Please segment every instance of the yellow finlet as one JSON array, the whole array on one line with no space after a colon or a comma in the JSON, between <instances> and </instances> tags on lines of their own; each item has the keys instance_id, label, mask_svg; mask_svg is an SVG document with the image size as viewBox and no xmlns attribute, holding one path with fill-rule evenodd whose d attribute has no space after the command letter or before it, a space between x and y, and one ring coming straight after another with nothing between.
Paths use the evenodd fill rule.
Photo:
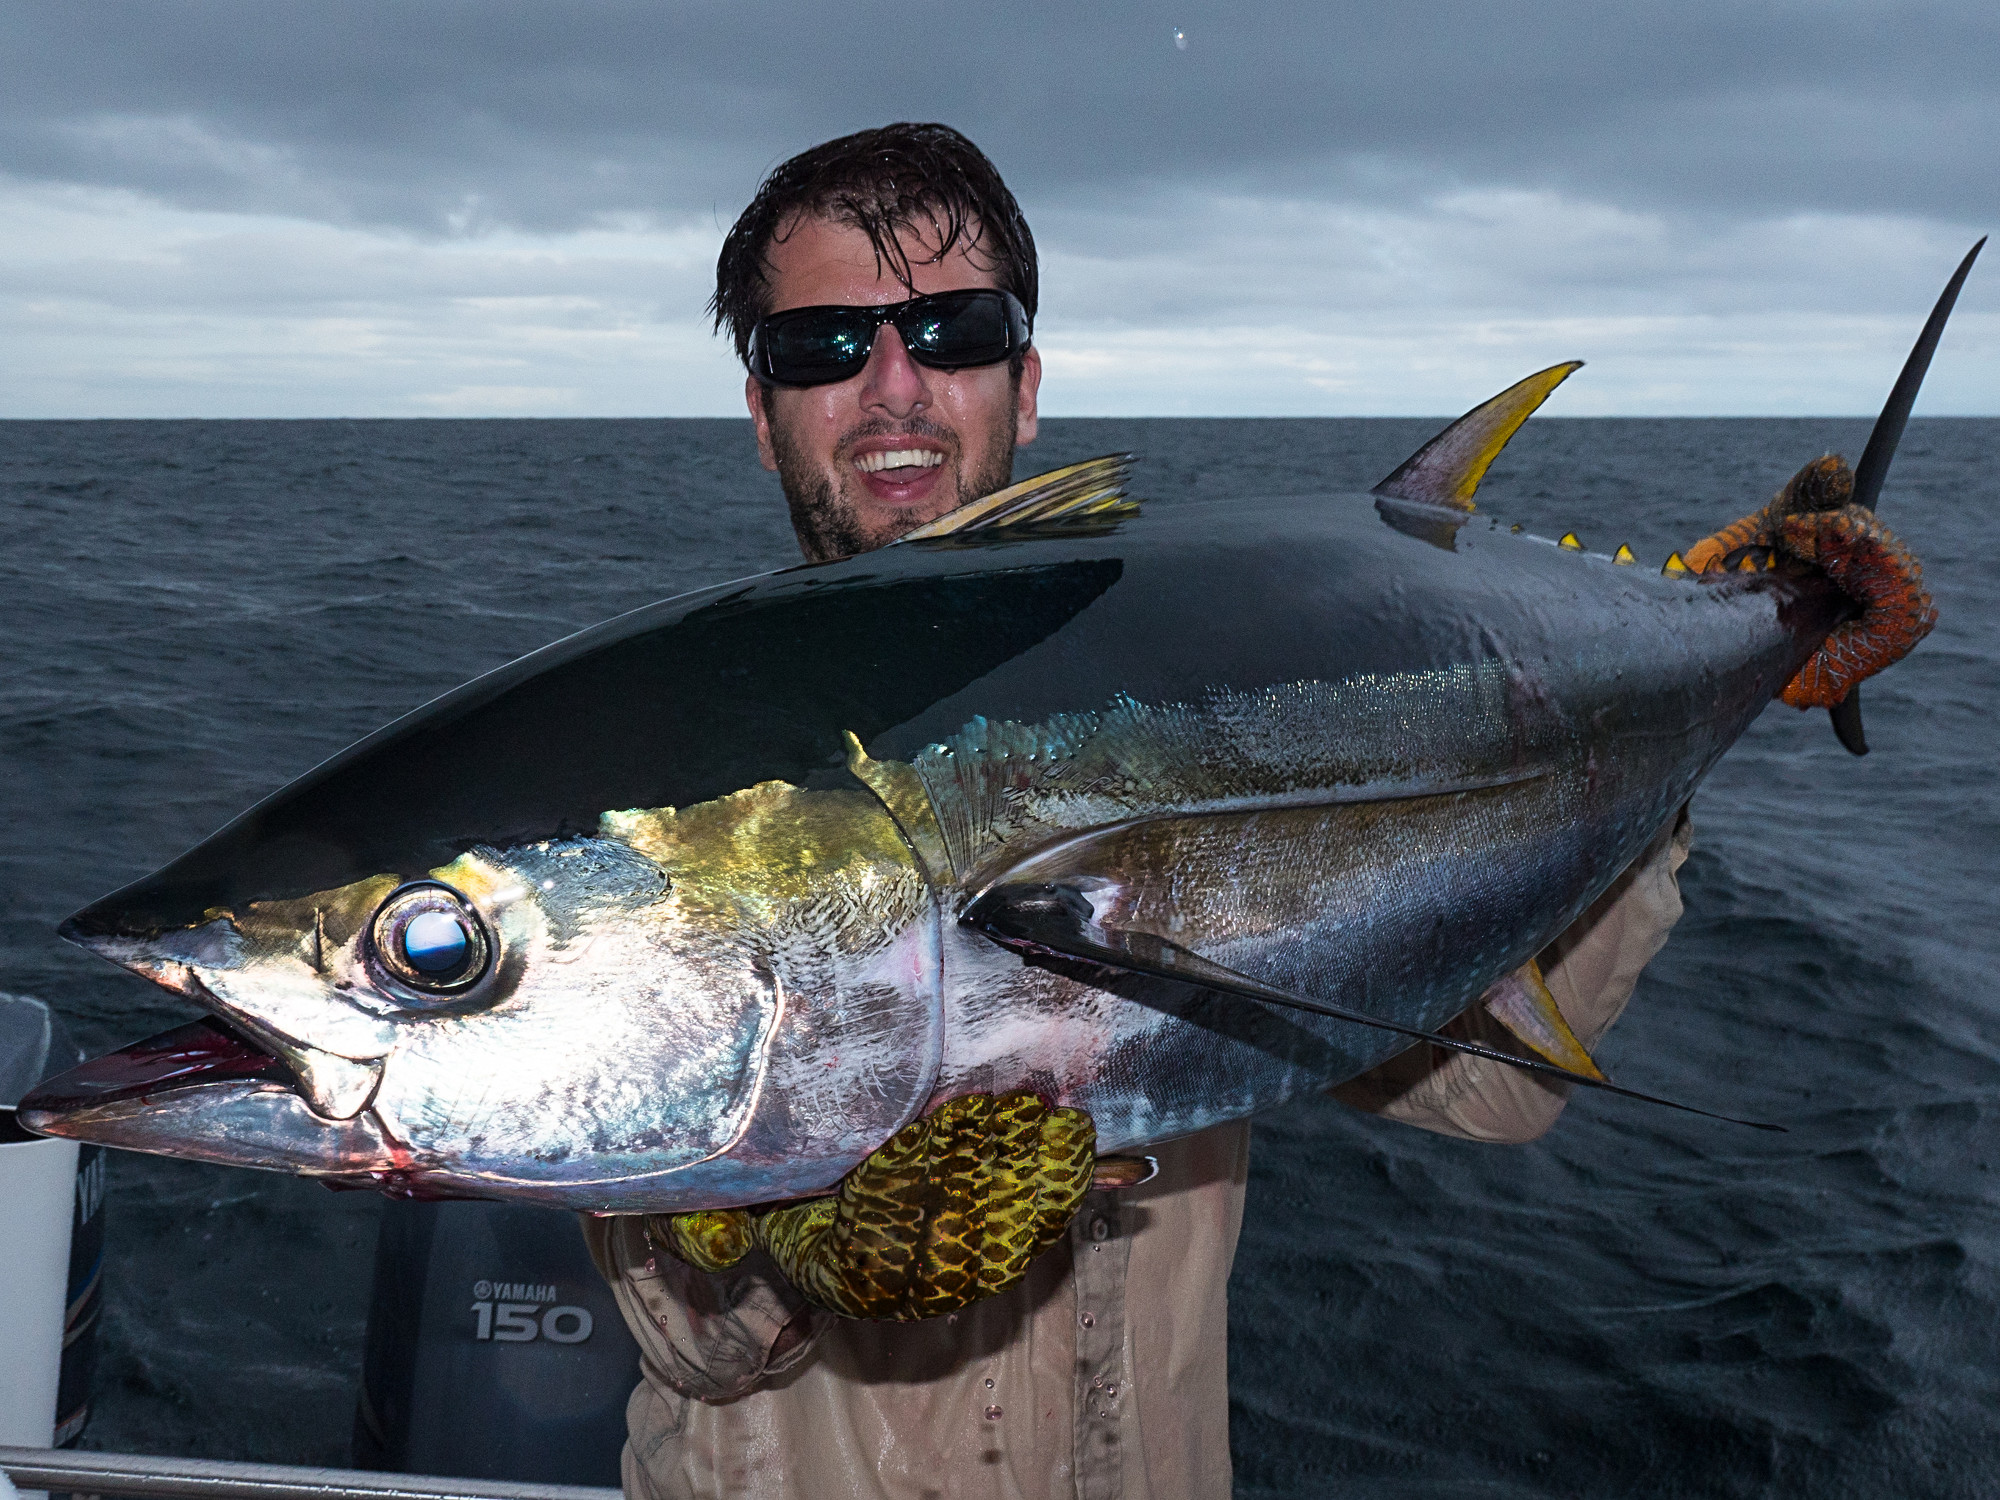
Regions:
<instances>
[{"instance_id":1,"label":"yellow finlet","mask_svg":"<svg viewBox=\"0 0 2000 1500\"><path fill-rule=\"evenodd\" d=\"M1580 552L1585 550L1583 545L1574 532L1566 532L1557 544L1562 548Z\"/></svg>"},{"instance_id":2,"label":"yellow finlet","mask_svg":"<svg viewBox=\"0 0 2000 1500\"><path fill-rule=\"evenodd\" d=\"M1691 571L1686 565L1678 551L1673 551L1669 556L1662 568L1661 576L1689 576Z\"/></svg>"},{"instance_id":3,"label":"yellow finlet","mask_svg":"<svg viewBox=\"0 0 2000 1500\"><path fill-rule=\"evenodd\" d=\"M1571 373L1582 367L1582 361L1570 361L1535 373L1465 414L1423 446L1371 491L1388 498L1438 505L1465 512L1475 510L1474 495L1487 469L1521 425Z\"/></svg>"},{"instance_id":4,"label":"yellow finlet","mask_svg":"<svg viewBox=\"0 0 2000 1500\"><path fill-rule=\"evenodd\" d=\"M1636 555L1627 544L1621 543L1613 555L1612 561L1619 565L1629 566L1635 564L1637 560Z\"/></svg>"},{"instance_id":5,"label":"yellow finlet","mask_svg":"<svg viewBox=\"0 0 2000 1500\"><path fill-rule=\"evenodd\" d=\"M1570 1027L1546 985L1538 965L1532 960L1495 983L1481 996L1481 1003L1507 1030L1543 1059L1601 1082L1606 1079Z\"/></svg>"},{"instance_id":6,"label":"yellow finlet","mask_svg":"<svg viewBox=\"0 0 2000 1500\"><path fill-rule=\"evenodd\" d=\"M1119 453L1091 459L1034 477L968 503L904 535L900 540L913 541L1026 524L1110 520L1136 514L1140 505L1124 493L1133 454Z\"/></svg>"}]
</instances>

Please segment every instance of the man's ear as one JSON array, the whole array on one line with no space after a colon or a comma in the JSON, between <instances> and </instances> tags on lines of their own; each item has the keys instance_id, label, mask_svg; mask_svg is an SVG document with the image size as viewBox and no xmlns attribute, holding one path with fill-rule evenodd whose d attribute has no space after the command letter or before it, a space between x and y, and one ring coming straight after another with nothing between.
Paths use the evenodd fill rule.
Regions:
<instances>
[{"instance_id":1,"label":"man's ear","mask_svg":"<svg viewBox=\"0 0 2000 1500\"><path fill-rule=\"evenodd\" d=\"M746 377L745 393L747 406L753 419L760 459L765 469L776 472L778 465L771 437L770 420L766 405L766 389L754 376Z\"/></svg>"},{"instance_id":2,"label":"man's ear","mask_svg":"<svg viewBox=\"0 0 2000 1500\"><path fill-rule=\"evenodd\" d=\"M1022 371L1017 390L1016 431L1016 445L1024 445L1034 441L1038 430L1038 390L1042 372L1042 366L1038 350L1031 344L1024 353Z\"/></svg>"}]
</instances>

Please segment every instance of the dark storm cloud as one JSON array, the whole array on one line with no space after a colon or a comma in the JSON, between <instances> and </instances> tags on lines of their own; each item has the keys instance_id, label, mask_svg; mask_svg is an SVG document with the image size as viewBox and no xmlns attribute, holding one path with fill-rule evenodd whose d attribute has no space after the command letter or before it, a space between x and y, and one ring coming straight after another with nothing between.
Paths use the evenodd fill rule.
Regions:
<instances>
[{"instance_id":1,"label":"dark storm cloud","mask_svg":"<svg viewBox=\"0 0 2000 1500\"><path fill-rule=\"evenodd\" d=\"M860 4L278 3L116 5L18 3L1 10L0 168L23 178L129 188L181 206L273 211L437 233L502 224L549 231L620 215L729 220L767 166L813 140L892 118L943 118L966 128L996 159L1032 210L1191 188L1313 200L1405 202L1456 184L1554 190L1624 207L1733 218L1804 212L1899 215L1973 226L1999 221L2000 8L1989 3L1760 5L1701 0L1665 7L1589 3L1045 5Z\"/></svg>"},{"instance_id":2,"label":"dark storm cloud","mask_svg":"<svg viewBox=\"0 0 2000 1500\"><path fill-rule=\"evenodd\" d=\"M1415 4L1126 0L1079 4L407 0L219 0L209 3L0 0L0 344L0 414L219 415L741 412L741 376L700 318L720 237L768 167L815 141L890 119L947 119L984 145L1025 203L1047 262L1041 327L1050 412L1445 412L1558 358L1591 358L1563 409L1655 413L1866 411L1944 275L1976 233L2000 226L2000 6L1963 0L1894 4L1469 0ZM1931 410L1995 410L2000 293L1975 277L1924 399Z\"/></svg>"}]
</instances>

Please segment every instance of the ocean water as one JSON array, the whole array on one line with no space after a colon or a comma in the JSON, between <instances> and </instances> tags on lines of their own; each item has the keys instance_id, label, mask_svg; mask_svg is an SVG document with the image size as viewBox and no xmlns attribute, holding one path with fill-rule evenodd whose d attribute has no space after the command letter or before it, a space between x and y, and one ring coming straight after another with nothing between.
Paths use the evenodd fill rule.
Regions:
<instances>
[{"instance_id":1,"label":"ocean water","mask_svg":"<svg viewBox=\"0 0 2000 1500\"><path fill-rule=\"evenodd\" d=\"M1698 794L1684 919L1599 1056L1628 1085L1791 1126L1766 1136L1603 1096L1578 1099L1544 1141L1515 1149L1458 1144L1305 1100L1259 1121L1243 1242L1231 1286L1232 1433L1239 1493L1248 1496L1980 1496L2000 1492L2000 900L2000 526L2000 421L1913 422L1881 509L1925 560L1943 623L1916 654L1865 692L1873 756L1847 757L1821 715L1771 708ZM176 855L253 800L399 712L553 637L663 596L794 560L782 503L741 421L409 422L0 422L0 987L49 997L96 1052L188 1018L188 1008L53 937L68 911ZM91 1447L314 1463L346 1462L378 1204L292 1179L113 1153L107 1310ZM1595 551L1628 541L1647 564L1760 503L1801 461L1829 448L1858 455L1865 421L1539 420L1508 448L1481 492L1482 507L1549 536L1574 528ZM1191 494L1365 489L1435 429L1432 421L1050 421L1019 473L1120 447L1141 454L1138 491L1162 505Z\"/></svg>"}]
</instances>

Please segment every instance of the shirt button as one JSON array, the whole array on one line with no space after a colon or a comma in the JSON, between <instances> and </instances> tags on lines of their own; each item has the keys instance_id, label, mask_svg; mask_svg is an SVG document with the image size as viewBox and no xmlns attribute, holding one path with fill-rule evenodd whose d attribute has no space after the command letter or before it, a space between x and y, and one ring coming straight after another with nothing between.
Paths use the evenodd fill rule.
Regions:
<instances>
[{"instance_id":1,"label":"shirt button","mask_svg":"<svg viewBox=\"0 0 2000 1500\"><path fill-rule=\"evenodd\" d=\"M1110 1237L1110 1227L1107 1220L1101 1216L1093 1219L1090 1228L1090 1237L1095 1241L1103 1242Z\"/></svg>"},{"instance_id":2,"label":"shirt button","mask_svg":"<svg viewBox=\"0 0 2000 1500\"><path fill-rule=\"evenodd\" d=\"M1086 1329L1095 1327L1095 1319L1093 1314L1089 1312L1084 1312L1079 1315L1079 1324Z\"/></svg>"}]
</instances>

